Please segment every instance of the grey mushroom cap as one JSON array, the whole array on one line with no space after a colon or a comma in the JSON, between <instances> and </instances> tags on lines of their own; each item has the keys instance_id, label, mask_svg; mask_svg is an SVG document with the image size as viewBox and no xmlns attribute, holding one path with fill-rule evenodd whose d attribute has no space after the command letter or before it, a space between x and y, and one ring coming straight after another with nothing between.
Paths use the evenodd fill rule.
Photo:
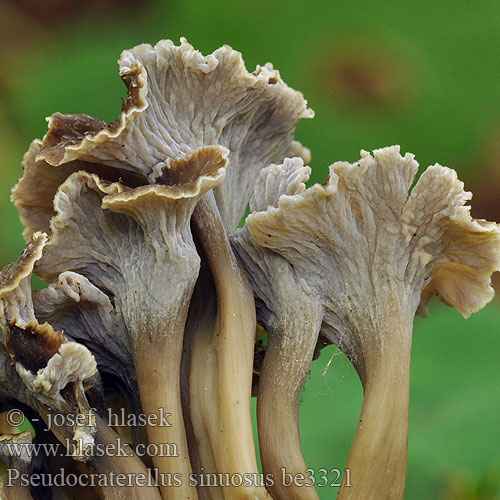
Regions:
<instances>
[{"instance_id":1,"label":"grey mushroom cap","mask_svg":"<svg viewBox=\"0 0 500 500\"><path fill-rule=\"evenodd\" d=\"M267 328L268 332L275 329L275 325L281 321L284 314L300 311L305 301L311 309L319 309L317 314L323 314L320 305L322 301L320 295L309 287L305 279L295 272L292 265L279 254L261 245L254 240L250 233L247 224L242 228L237 230L231 240L234 249L243 264L255 294L258 320ZM301 158L287 158L282 165L272 165L264 169L257 181L253 195L250 201L250 213L265 211L268 207L277 205L280 197L284 195L297 195L305 190L305 183L311 172L310 167L304 166Z\"/></svg>"},{"instance_id":2,"label":"grey mushroom cap","mask_svg":"<svg viewBox=\"0 0 500 500\"><path fill-rule=\"evenodd\" d=\"M119 61L121 76L128 88L128 98L124 103L122 113L114 123L106 123L86 115L64 115L57 113L49 117L49 130L44 139L36 160L58 166L76 161L80 161L113 167L154 184L161 173L173 161L177 161L201 147L220 145L230 150L226 181L213 190L224 222L230 233L235 229L244 213L259 170L269 163L280 161L286 156L293 153L309 159L309 151L293 140L295 126L300 119L314 116L301 93L289 88L270 64L259 66L252 74L247 71L240 53L227 46L222 47L206 57L192 47L184 38L178 47L168 40L161 41L154 47L144 44L123 52Z\"/></svg>"},{"instance_id":3,"label":"grey mushroom cap","mask_svg":"<svg viewBox=\"0 0 500 500\"><path fill-rule=\"evenodd\" d=\"M168 316L168 311L178 303L189 299L184 297L189 283L194 284L197 278L200 260L193 241L190 226L191 213L200 197L224 179L225 149L219 148L204 148L190 157L195 170L186 178L189 168L184 166L178 170L172 165L168 172L171 177L163 179L165 183L129 189L119 183L108 183L91 174L80 172L73 174L61 185L53 202L57 215L51 221L52 235L36 268L36 273L49 282L56 281L61 273L71 271L80 274L113 299L115 309L124 319L131 342L135 341L134 333L138 325L147 321L153 330L156 319ZM199 156L205 154L208 149L213 158L211 162L196 162Z\"/></svg>"},{"instance_id":4,"label":"grey mushroom cap","mask_svg":"<svg viewBox=\"0 0 500 500\"><path fill-rule=\"evenodd\" d=\"M483 307L494 295L489 281L491 274L500 268L500 232L496 223L473 220L465 203L470 197L453 170L437 165L427 168L409 194L418 166L411 154L400 156L398 145L374 151L373 157L363 150L360 160L353 164L339 162L330 166L330 175L326 183L306 189L304 183L308 176L300 160L287 160L284 165L271 165L262 171L256 185L252 211L246 223L254 244L277 254L290 263L296 276L306 282L321 298L324 310L322 333L345 350L358 366L363 362L365 340L362 332L378 332L383 321L394 314L402 315L411 323L416 310L423 311L431 291L439 293L442 299L459 310L465 317ZM266 290L267 283L254 284L254 290ZM383 347L384 338L371 340ZM272 310L272 302L267 300L267 309ZM302 179L297 183L290 182L293 177ZM460 292L456 291L456 283L460 279ZM255 273L261 280L265 273ZM294 188L281 188L282 183Z\"/></svg>"}]
</instances>

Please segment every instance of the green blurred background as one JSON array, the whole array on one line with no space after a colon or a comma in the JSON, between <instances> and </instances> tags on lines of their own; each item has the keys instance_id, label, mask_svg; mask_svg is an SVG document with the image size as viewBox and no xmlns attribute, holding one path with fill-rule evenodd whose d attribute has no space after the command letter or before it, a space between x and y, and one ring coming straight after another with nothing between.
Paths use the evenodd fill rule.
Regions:
<instances>
[{"instance_id":1,"label":"green blurred background","mask_svg":"<svg viewBox=\"0 0 500 500\"><path fill-rule=\"evenodd\" d=\"M87 113L112 122L118 114L125 88L118 76L116 60L122 50L143 42L155 43L160 39L185 37L205 54L225 43L242 52L249 69L271 60L289 85L303 92L317 116L298 125L297 138L312 150L313 181L324 181L329 163L338 160L356 161L360 150L400 143L403 152L412 151L423 167L437 162L456 169L474 195L472 215L500 221L500 2L492 1L449 0L410 2L303 1L265 0L238 2L226 0L107 0L0 0L0 189L0 265L13 261L23 248L20 222L9 200L9 190L21 173L20 161L31 140L46 133L45 117L54 112ZM500 498L500 301L496 300L467 321L438 302L432 303L430 318L416 320L413 357L408 476L406 499L472 500ZM343 469L360 412L362 393L358 379L344 356L329 347L315 364L302 399L301 425L305 455L312 468ZM335 499L336 488L320 488L321 499Z\"/></svg>"}]
</instances>

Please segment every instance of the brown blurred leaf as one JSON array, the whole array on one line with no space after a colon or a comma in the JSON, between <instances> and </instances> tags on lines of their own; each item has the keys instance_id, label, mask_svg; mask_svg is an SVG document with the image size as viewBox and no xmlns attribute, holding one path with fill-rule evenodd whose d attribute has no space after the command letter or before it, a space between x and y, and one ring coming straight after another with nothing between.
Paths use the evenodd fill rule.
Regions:
<instances>
[{"instance_id":1,"label":"brown blurred leaf","mask_svg":"<svg viewBox=\"0 0 500 500\"><path fill-rule=\"evenodd\" d=\"M321 52L319 52L318 72L313 72L317 87L321 86L320 90L323 95L339 104L353 108L391 108L409 102L415 91L415 85L411 63L396 51L383 42L375 40L362 41L358 40L349 42L334 42L324 44Z\"/></svg>"}]
</instances>

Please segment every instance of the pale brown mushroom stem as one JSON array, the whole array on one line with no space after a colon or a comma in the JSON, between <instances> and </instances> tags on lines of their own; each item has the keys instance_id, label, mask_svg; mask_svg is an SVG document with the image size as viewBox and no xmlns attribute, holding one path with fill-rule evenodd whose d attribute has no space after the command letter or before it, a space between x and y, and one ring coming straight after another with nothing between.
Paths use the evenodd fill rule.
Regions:
<instances>
[{"instance_id":1,"label":"pale brown mushroom stem","mask_svg":"<svg viewBox=\"0 0 500 500\"><path fill-rule=\"evenodd\" d=\"M116 474L121 473L136 479L139 474L149 479L147 468L128 445L125 445L129 456L125 457L112 456L104 454L91 460L88 465L93 470L108 474L112 472ZM161 497L159 489L155 486L148 485L144 486L137 485L132 487L125 486L125 487L116 486L113 488L103 488L99 492L105 500L110 500L126 498L132 500L160 500ZM110 426L107 426L105 421L97 419L97 432L95 438L97 444L107 445L116 443L117 435Z\"/></svg>"},{"instance_id":2,"label":"pale brown mushroom stem","mask_svg":"<svg viewBox=\"0 0 500 500\"><path fill-rule=\"evenodd\" d=\"M191 421L191 433L188 432L188 441L193 469L195 473L204 475L217 473L217 469L214 456L215 447L210 440L214 436L208 429L218 429L218 387L217 380L218 374L216 349L212 340L215 328L217 310L215 286L202 265L200 277L194 290L185 332L185 349L188 353L186 376L188 396L185 405L185 413ZM213 487L203 487L199 481L198 495L200 500L224 500L223 488ZM198 475L198 480L203 479Z\"/></svg>"},{"instance_id":3,"label":"pale brown mushroom stem","mask_svg":"<svg viewBox=\"0 0 500 500\"><path fill-rule=\"evenodd\" d=\"M128 444L123 443L116 432L100 417L96 415L95 419L96 431L94 438L95 449L101 451L90 457L86 464L92 472L99 474L99 478L106 478L106 485L102 481L97 489L100 496L103 500L122 500L126 498L132 500L161 500L160 490L154 485L154 476L152 477L144 464ZM51 429L59 440L65 445L72 442L73 431L66 426L56 426L57 419L53 418L56 412L43 407L38 409L41 416L47 424L51 421ZM118 484L117 480L118 475L123 478ZM129 477L131 482L127 484Z\"/></svg>"},{"instance_id":4,"label":"pale brown mushroom stem","mask_svg":"<svg viewBox=\"0 0 500 500\"><path fill-rule=\"evenodd\" d=\"M258 472L251 414L251 395L256 322L254 301L252 289L232 250L212 194L208 193L197 205L193 215L193 219L211 270L216 288L218 308L216 328L211 343L216 349L218 374L217 383L218 403L219 421L218 429L209 429L213 436L211 441L216 448L215 457L218 472L232 476L250 474L257 478ZM269 494L256 480L250 486L230 487L225 490L225 499L270 499Z\"/></svg>"},{"instance_id":5,"label":"pale brown mushroom stem","mask_svg":"<svg viewBox=\"0 0 500 500\"><path fill-rule=\"evenodd\" d=\"M299 419L300 393L306 381L320 328L322 315L312 307L304 307L299 313L288 316L292 321L281 321L278 331L269 334L269 342L261 371L257 404L258 425L260 449L263 470L265 475L271 474L275 483L269 488L275 500L318 500L318 496L306 470L307 466L302 453L300 438ZM283 471L295 478L301 473L306 479L305 483L312 486L287 485L282 482Z\"/></svg>"},{"instance_id":6,"label":"pale brown mushroom stem","mask_svg":"<svg viewBox=\"0 0 500 500\"><path fill-rule=\"evenodd\" d=\"M186 296L175 302L179 306L177 311L170 311L165 320L166 324L162 326L147 318L134 345L134 361L143 411L147 419L153 419L147 427L148 438L153 451L152 461L159 474L159 485L163 500L197 500L196 488L190 485L190 477L192 473L182 409L180 375L183 344L182 342L190 298ZM169 485L169 478L176 479L177 484L173 486Z\"/></svg>"},{"instance_id":7,"label":"pale brown mushroom stem","mask_svg":"<svg viewBox=\"0 0 500 500\"><path fill-rule=\"evenodd\" d=\"M370 351L365 352L364 400L357 429L346 466L350 475L345 475L337 500L380 500L403 500L406 478L408 439L408 420L412 326L402 320L399 325L393 324L398 330L375 336L385 341L383 346L378 345ZM345 486L347 482L353 486Z\"/></svg>"}]
</instances>

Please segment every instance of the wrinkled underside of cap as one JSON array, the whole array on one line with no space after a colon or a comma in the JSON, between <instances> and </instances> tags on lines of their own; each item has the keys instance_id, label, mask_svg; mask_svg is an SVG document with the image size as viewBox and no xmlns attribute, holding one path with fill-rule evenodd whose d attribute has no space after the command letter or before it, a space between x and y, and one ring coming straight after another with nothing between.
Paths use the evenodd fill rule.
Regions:
<instances>
[{"instance_id":1,"label":"wrinkled underside of cap","mask_svg":"<svg viewBox=\"0 0 500 500\"><path fill-rule=\"evenodd\" d=\"M195 165L193 169L186 163L186 168L177 170L179 175L175 178L176 166L172 166L168 182L131 189L119 183L110 183L101 179L96 175L81 171L73 174L61 185L54 199L54 207L57 215L50 222L52 236L44 250L44 256L35 268L39 275L50 282L55 281L62 272L69 271L79 272L104 291L117 291L112 281L133 262L143 275L141 280L149 280L150 265L158 265L158 259L167 262L172 259L179 261L194 248L189 225L191 213L200 197L207 191L222 181L225 173L223 151L219 147L209 148L215 160L208 165L205 161L197 162L197 151L190 156ZM153 248L146 248L143 242L149 237L153 240ZM133 280L124 286L134 287Z\"/></svg>"},{"instance_id":2,"label":"wrinkled underside of cap","mask_svg":"<svg viewBox=\"0 0 500 500\"><path fill-rule=\"evenodd\" d=\"M85 345L95 356L101 376L110 375L117 381L123 382L129 391L136 390L135 375L131 348L123 318L114 308L108 296L91 283L88 279L81 275L69 271L61 274L56 281L47 288L33 294L33 298L35 313L39 321L47 321L56 329L64 331L69 338Z\"/></svg>"},{"instance_id":3,"label":"wrinkled underside of cap","mask_svg":"<svg viewBox=\"0 0 500 500\"><path fill-rule=\"evenodd\" d=\"M84 171L88 173L97 173L103 187L113 182L115 189L112 194L128 190L131 186L136 187L142 185L137 179L101 164L92 163L76 160L54 168L44 160L36 160L41 148L41 142L35 139L23 159L23 176L12 190L12 200L19 212L21 221L25 227L23 236L29 242L35 232L42 231L51 234L50 220L56 215L54 207L54 198L58 189L70 175L78 171ZM167 186L159 190L172 198L181 198L197 196L202 189L208 189L208 178L214 178L221 183L224 174L221 169L227 165L228 149L218 146L200 148L177 161L172 160L156 171L156 183Z\"/></svg>"},{"instance_id":4,"label":"wrinkled underside of cap","mask_svg":"<svg viewBox=\"0 0 500 500\"><path fill-rule=\"evenodd\" d=\"M214 190L224 222L233 231L244 212L258 172L264 165L278 161L291 154L298 154L309 160L309 152L293 140L296 123L302 118L314 116L301 93L289 88L270 64L259 66L252 74L247 71L240 53L227 46L222 47L206 57L192 47L184 38L181 43L178 47L168 40L161 41L154 47L144 44L123 52L119 60L120 73L128 89L128 99L124 101L122 113L114 123L106 123L85 115L64 115L57 113L49 118L49 130L43 140L43 146L38 155L38 160L44 160L53 165L59 165L78 160L113 166L124 171L130 171L147 179L170 160L177 160L203 146L221 145L230 149L227 181Z\"/></svg>"},{"instance_id":5,"label":"wrinkled underside of cap","mask_svg":"<svg viewBox=\"0 0 500 500\"><path fill-rule=\"evenodd\" d=\"M56 353L50 358L45 367L39 369L35 374L30 370L20 364L16 364L16 369L27 386L34 392L40 393L47 398L49 405L53 405L53 401L63 401L65 398L61 395L61 391L70 383L81 384L97 373L97 365L94 357L86 347L76 342L66 342L61 345Z\"/></svg>"},{"instance_id":6,"label":"wrinkled underside of cap","mask_svg":"<svg viewBox=\"0 0 500 500\"><path fill-rule=\"evenodd\" d=\"M294 271L322 296L326 310L323 329L338 343L348 343L363 330L377 331L381 320L395 314L404 314L411 320L421 298L426 299L427 292L422 295L423 289L432 285L437 292L444 291L444 300L466 316L484 306L494 295L489 282L490 276L500 265L500 233L496 224L473 220L465 203L471 197L464 190L454 171L438 165L427 168L408 196L418 165L410 154L400 157L398 146L375 150L373 157L364 151L360 160L353 164L339 162L332 165L327 183L304 190L303 183L294 181L294 176L300 176L301 162L296 163L295 174L283 166L273 166L263 171L258 181L252 206L254 210L246 220L250 234L259 245L279 254L292 264ZM280 184L296 186L296 191L289 190L280 195ZM459 279L461 286L461 294L449 293ZM359 350L359 338L346 348L354 352Z\"/></svg>"},{"instance_id":7,"label":"wrinkled underside of cap","mask_svg":"<svg viewBox=\"0 0 500 500\"><path fill-rule=\"evenodd\" d=\"M100 375L107 386L115 388L126 399L131 412L141 413L137 379L131 346L126 325L120 310L115 307L109 297L82 275L68 271L60 274L57 280L48 287L33 294L35 314L39 321L47 321L57 330L64 331L67 338L83 344L94 355Z\"/></svg>"},{"instance_id":8,"label":"wrinkled underside of cap","mask_svg":"<svg viewBox=\"0 0 500 500\"><path fill-rule=\"evenodd\" d=\"M168 175L161 174L162 183L130 189L118 183L109 183L101 180L94 174L79 172L72 175L61 185L54 199L56 215L51 222L51 237L36 268L36 273L49 282L55 282L61 273L68 271L79 273L105 293L115 299L114 306L118 314L123 315L129 334L134 330L131 324L140 316L151 321L156 317L165 317L178 294L183 294L187 284L196 281L199 265L199 258L191 235L190 220L195 205L202 195L224 179L227 150L218 146L196 151L183 160L181 168L171 163Z\"/></svg>"},{"instance_id":9,"label":"wrinkled underside of cap","mask_svg":"<svg viewBox=\"0 0 500 500\"><path fill-rule=\"evenodd\" d=\"M301 277L297 276L290 263L279 254L264 247L256 242L251 236L247 224L242 228L237 230L232 238L232 244L237 254L243 263L256 298L257 316L260 323L265 326L268 332L275 329L282 318L283 314L291 308L291 304L301 300L310 301L319 300ZM251 213L266 209L271 206L276 206L281 195L295 195L303 192L306 188L305 184L311 172L310 167L305 166L300 158L285 159L282 165L271 164L263 169L256 184L253 195L250 201L250 209Z\"/></svg>"},{"instance_id":10,"label":"wrinkled underside of cap","mask_svg":"<svg viewBox=\"0 0 500 500\"><path fill-rule=\"evenodd\" d=\"M14 263L4 268L0 274L0 298L2 341L15 365L16 369L27 388L31 391L33 399L40 404L45 404L53 408L62 408L65 398L59 393L71 382L81 384L96 373L96 362L90 352L82 345L67 341L62 332L55 331L51 325L47 323L41 325L34 315L30 284L34 265L40 259L48 237L42 233L36 233L19 259Z\"/></svg>"}]
</instances>

